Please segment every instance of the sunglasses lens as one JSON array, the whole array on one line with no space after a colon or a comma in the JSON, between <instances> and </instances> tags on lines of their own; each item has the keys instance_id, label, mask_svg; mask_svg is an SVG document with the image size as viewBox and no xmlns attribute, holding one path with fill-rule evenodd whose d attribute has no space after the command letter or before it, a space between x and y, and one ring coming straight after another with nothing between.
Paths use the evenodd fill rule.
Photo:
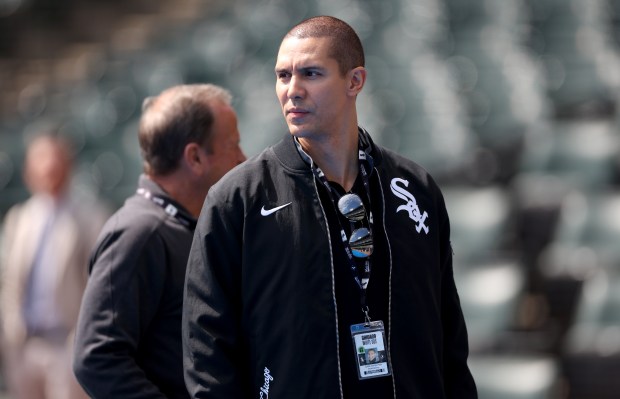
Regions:
<instances>
[{"instance_id":1,"label":"sunglasses lens","mask_svg":"<svg viewBox=\"0 0 620 399\"><path fill-rule=\"evenodd\" d=\"M365 211L363 203L361 199L358 195L352 194L346 194L339 199L338 204L339 211L345 216L348 220L359 221L363 220L365 216Z\"/></svg>"},{"instance_id":2,"label":"sunglasses lens","mask_svg":"<svg viewBox=\"0 0 620 399\"><path fill-rule=\"evenodd\" d=\"M364 258L368 257L372 254L373 250L373 240L371 235L369 229L365 228L360 228L353 231L349 240L349 244L352 252L354 256L360 258Z\"/></svg>"},{"instance_id":3,"label":"sunglasses lens","mask_svg":"<svg viewBox=\"0 0 620 399\"><path fill-rule=\"evenodd\" d=\"M362 227L354 230L349 239L349 244L353 256L360 258L367 258L373 253L373 240L369 228ZM338 204L338 208L342 215L346 217L350 221L362 221L366 216L364 205L360 197L355 194L346 194L339 199Z\"/></svg>"}]
</instances>

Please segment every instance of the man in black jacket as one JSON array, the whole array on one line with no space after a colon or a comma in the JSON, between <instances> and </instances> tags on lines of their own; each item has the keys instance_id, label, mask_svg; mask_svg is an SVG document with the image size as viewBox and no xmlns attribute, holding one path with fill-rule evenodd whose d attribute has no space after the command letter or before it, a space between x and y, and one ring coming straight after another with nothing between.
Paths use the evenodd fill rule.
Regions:
<instances>
[{"instance_id":1,"label":"man in black jacket","mask_svg":"<svg viewBox=\"0 0 620 399\"><path fill-rule=\"evenodd\" d=\"M283 140L235 169L211 189L200 214L188 263L183 316L183 340L185 379L192 398L347 398L468 399L477 397L475 385L467 365L468 349L466 329L453 276L449 221L442 193L428 173L417 164L373 143L369 134L357 124L356 99L366 81L363 50L359 38L349 25L333 17L314 17L293 27L282 40L276 63L276 90L289 131ZM368 353L373 350L383 355L371 364Z\"/></svg>"},{"instance_id":2,"label":"man in black jacket","mask_svg":"<svg viewBox=\"0 0 620 399\"><path fill-rule=\"evenodd\" d=\"M82 302L76 334L74 362L74 371L80 383L92 398L188 398L183 379L181 337L181 317L185 271L196 219L209 188L230 169L246 159L239 146L236 114L232 107L230 93L218 86L206 84L175 86L145 101L139 131L139 140L144 162L144 173L140 178L137 191L108 221L101 233L90 262L90 275Z\"/></svg>"}]
</instances>

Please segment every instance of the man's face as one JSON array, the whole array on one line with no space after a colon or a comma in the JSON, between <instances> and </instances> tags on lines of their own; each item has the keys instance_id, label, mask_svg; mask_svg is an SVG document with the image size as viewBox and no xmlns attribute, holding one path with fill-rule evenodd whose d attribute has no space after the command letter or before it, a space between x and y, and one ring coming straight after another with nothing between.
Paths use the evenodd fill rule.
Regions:
<instances>
[{"instance_id":1,"label":"man's face","mask_svg":"<svg viewBox=\"0 0 620 399\"><path fill-rule=\"evenodd\" d=\"M206 182L209 187L214 184L225 174L234 167L247 159L240 147L240 136L237 125L237 119L235 111L229 106L224 104L217 104L212 107L215 118L212 128L213 129L210 144L211 151L207 153L208 161L208 169L205 177L207 181Z\"/></svg>"},{"instance_id":2,"label":"man's face","mask_svg":"<svg viewBox=\"0 0 620 399\"><path fill-rule=\"evenodd\" d=\"M71 162L69 153L61 144L47 137L42 137L35 140L31 145L27 152L25 170L25 177L31 192L44 193L54 196L58 196L66 187L70 178L71 170Z\"/></svg>"},{"instance_id":3,"label":"man's face","mask_svg":"<svg viewBox=\"0 0 620 399\"><path fill-rule=\"evenodd\" d=\"M369 350L368 353L369 359L370 361L374 361L376 357L376 352L373 350Z\"/></svg>"},{"instance_id":4,"label":"man's face","mask_svg":"<svg viewBox=\"0 0 620 399\"><path fill-rule=\"evenodd\" d=\"M276 91L283 113L291 134L300 137L315 137L343 127L349 117L345 108L349 100L347 89L348 85L348 75L342 76L339 69L337 61L328 55L330 38L308 38L302 39L290 37L283 40L278 55L275 68L276 74Z\"/></svg>"}]
</instances>

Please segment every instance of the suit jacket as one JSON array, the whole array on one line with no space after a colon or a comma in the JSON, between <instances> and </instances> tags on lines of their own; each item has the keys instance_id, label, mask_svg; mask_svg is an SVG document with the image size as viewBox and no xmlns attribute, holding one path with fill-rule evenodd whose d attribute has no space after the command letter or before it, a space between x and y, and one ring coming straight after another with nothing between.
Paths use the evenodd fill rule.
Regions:
<instances>
[{"instance_id":1,"label":"suit jacket","mask_svg":"<svg viewBox=\"0 0 620 399\"><path fill-rule=\"evenodd\" d=\"M13 206L6 215L2 238L2 288L0 292L0 307L2 318L2 328L5 345L14 348L21 346L27 338L26 326L22 311L27 292L27 286L39 240L47 218L50 207L49 199L35 195L23 203ZM63 204L58 208L55 219L48 236L48 244L53 250L55 269L54 287L53 287L56 306L63 325L67 331L72 331L75 326L87 277L88 258L97 236L108 214L101 206L91 203L87 204L66 198Z\"/></svg>"}]
</instances>

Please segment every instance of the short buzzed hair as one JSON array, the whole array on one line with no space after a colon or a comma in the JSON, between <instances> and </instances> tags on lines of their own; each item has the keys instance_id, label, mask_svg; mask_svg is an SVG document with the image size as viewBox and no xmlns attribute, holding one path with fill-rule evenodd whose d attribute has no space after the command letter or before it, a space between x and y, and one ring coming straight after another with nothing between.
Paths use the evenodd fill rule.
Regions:
<instances>
[{"instance_id":1,"label":"short buzzed hair","mask_svg":"<svg viewBox=\"0 0 620 399\"><path fill-rule=\"evenodd\" d=\"M365 66L364 50L359 37L352 27L345 22L337 18L329 16L317 16L305 20L296 25L285 35L284 39L291 37L303 39L306 38L316 38L327 37L331 38L331 42L329 52L329 56L337 61L341 74L344 75L350 70L360 66Z\"/></svg>"},{"instance_id":2,"label":"short buzzed hair","mask_svg":"<svg viewBox=\"0 0 620 399\"><path fill-rule=\"evenodd\" d=\"M215 117L211 107L218 102L227 105L231 105L232 97L229 91L221 87L211 84L193 84L191 85L180 85L169 88L156 97L149 97L144 100L138 134L140 147L145 171L148 175L164 176L176 170L182 157L185 146L190 143L197 143L206 145L207 151L211 151L210 144L212 133L212 127Z\"/></svg>"}]
</instances>

